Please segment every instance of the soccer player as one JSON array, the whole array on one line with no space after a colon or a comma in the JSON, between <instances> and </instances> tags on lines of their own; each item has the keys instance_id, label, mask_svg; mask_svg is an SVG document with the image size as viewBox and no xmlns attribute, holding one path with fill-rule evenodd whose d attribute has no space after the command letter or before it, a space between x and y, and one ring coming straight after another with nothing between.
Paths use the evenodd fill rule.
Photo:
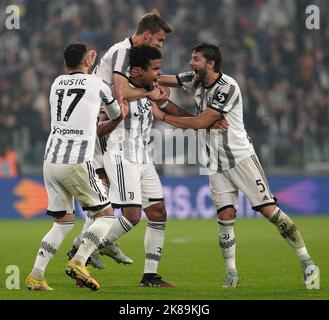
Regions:
<instances>
[{"instance_id":1,"label":"soccer player","mask_svg":"<svg viewBox=\"0 0 329 320\"><path fill-rule=\"evenodd\" d=\"M84 210L90 211L95 222L87 229L77 253L67 265L66 272L69 276L75 279L80 286L85 286L95 290L100 289L97 281L92 278L85 266L86 262L90 255L108 233L114 221L113 210L101 181L96 174L91 162L93 157L95 142L97 117L102 103L106 104L105 109L110 119L117 119L121 114L120 106L112 96L111 88L99 78L88 74L90 67L94 64L96 57L96 51L90 50L82 43L75 43L68 46L64 51L64 59L68 74L58 76L52 85L49 98L51 111L51 131L47 142L44 159L43 173L48 197L48 205L47 214L54 218L54 223L52 227L42 240L32 271L26 280L26 288L34 290L53 290L47 283L44 277L46 267L69 232L73 227L75 218L73 196L77 199ZM122 100L123 110L125 105Z\"/></svg>"},{"instance_id":2,"label":"soccer player","mask_svg":"<svg viewBox=\"0 0 329 320\"><path fill-rule=\"evenodd\" d=\"M148 219L144 240L145 256L144 274L140 282L140 287L174 287L174 285L161 279L157 272L159 262L163 251L166 220L166 210L164 205L163 192L160 180L149 153L150 133L152 127L153 119L151 104L149 98L145 97L129 101L128 113L126 117L110 134L108 140L107 150L103 159L106 172L111 183L109 196L112 201L113 207L121 208L122 213L106 238L105 242L111 242L130 231L140 220L142 208ZM129 78L131 88L137 88L151 91L161 72L161 53L157 48L146 46L137 46L130 49L129 54L130 67L137 69L137 75L133 79ZM103 117L103 122L98 125L97 132L99 136L107 135L111 128L111 123Z\"/></svg>"},{"instance_id":3,"label":"soccer player","mask_svg":"<svg viewBox=\"0 0 329 320\"><path fill-rule=\"evenodd\" d=\"M128 80L130 73L129 52L132 47L143 45L154 47L161 49L164 43L167 34L172 32L172 29L156 9L141 18L134 34L130 37L110 47L98 64L92 73L109 83L112 87L115 98L122 97L128 100L133 100L147 97L151 99L161 101L168 98L168 93L160 88L155 88L152 90L148 90L142 87L139 88L130 86ZM96 146L93 164L97 172L102 178L105 184L108 184L104 170L103 158L107 145L107 136L103 136L96 142ZM119 263L132 264L133 260L128 257L120 250L115 242L107 242L106 246L98 250L102 255L106 255L112 258ZM93 252L91 263L96 267L103 268L102 264ZM121 122L121 118L116 119L111 122L108 134ZM81 235L92 222L94 221L87 216ZM122 229L120 221L116 220L113 228ZM76 251L75 247L80 241L79 236L69 255Z\"/></svg>"},{"instance_id":4,"label":"soccer player","mask_svg":"<svg viewBox=\"0 0 329 320\"><path fill-rule=\"evenodd\" d=\"M304 277L304 283L307 289L318 289L320 284L319 269L309 255L302 237L296 226L288 215L277 205L275 197L271 193L266 177L245 129L243 119L243 106L241 93L238 83L231 77L221 72L222 56L218 47L204 43L195 47L190 62L193 71L180 74L176 76L162 76L159 82L164 85L179 86L193 94L196 104L198 116L194 117L179 117L167 114L154 105L153 112L155 117L176 127L183 128L206 129L219 118L225 116L230 126L228 130L222 133L217 130L203 130L202 141L205 148L205 164L209 169L209 179L212 199L217 209L218 221L218 233L219 245L224 258L226 269L226 278L222 287L236 287L239 282L235 259L236 240L233 227L235 220L239 189L251 200L253 209L259 212L276 226L281 235L295 251L300 261Z\"/></svg>"}]
</instances>

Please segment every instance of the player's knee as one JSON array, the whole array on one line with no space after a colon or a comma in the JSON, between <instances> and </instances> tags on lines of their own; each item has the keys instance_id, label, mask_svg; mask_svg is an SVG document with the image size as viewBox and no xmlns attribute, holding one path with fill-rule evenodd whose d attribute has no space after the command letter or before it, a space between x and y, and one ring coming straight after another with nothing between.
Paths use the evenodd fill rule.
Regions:
<instances>
[{"instance_id":1,"label":"player's knee","mask_svg":"<svg viewBox=\"0 0 329 320\"><path fill-rule=\"evenodd\" d=\"M236 209L232 206L234 205L229 205L231 206L228 206L221 208L217 210L218 219L223 220L234 220L236 216Z\"/></svg>"},{"instance_id":2,"label":"player's knee","mask_svg":"<svg viewBox=\"0 0 329 320\"><path fill-rule=\"evenodd\" d=\"M259 210L263 216L269 219L280 209L276 204L274 205L270 204L272 205L268 205L263 207Z\"/></svg>"},{"instance_id":3,"label":"player's knee","mask_svg":"<svg viewBox=\"0 0 329 320\"><path fill-rule=\"evenodd\" d=\"M145 213L147 217L150 221L159 222L165 222L167 217L167 214L165 206L163 201L162 201L147 207L149 208L144 209Z\"/></svg>"},{"instance_id":4,"label":"player's knee","mask_svg":"<svg viewBox=\"0 0 329 320\"><path fill-rule=\"evenodd\" d=\"M74 222L75 220L75 215L72 213L68 213L62 216L58 216L54 217L55 222Z\"/></svg>"},{"instance_id":5,"label":"player's knee","mask_svg":"<svg viewBox=\"0 0 329 320\"><path fill-rule=\"evenodd\" d=\"M127 208L122 208L122 213L125 218L134 226L138 224L141 218L141 208L135 207L129 207Z\"/></svg>"},{"instance_id":6,"label":"player's knee","mask_svg":"<svg viewBox=\"0 0 329 320\"><path fill-rule=\"evenodd\" d=\"M109 207L105 209L94 214L93 217L93 218L97 218L107 216L112 216L114 215L114 211L112 207Z\"/></svg>"}]
</instances>

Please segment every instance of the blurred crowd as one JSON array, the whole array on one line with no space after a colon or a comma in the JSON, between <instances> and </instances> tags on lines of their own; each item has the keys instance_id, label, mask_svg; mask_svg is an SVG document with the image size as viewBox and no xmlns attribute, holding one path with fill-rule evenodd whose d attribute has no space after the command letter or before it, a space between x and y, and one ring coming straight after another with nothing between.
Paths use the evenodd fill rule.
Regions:
<instances>
[{"instance_id":1,"label":"blurred crowd","mask_svg":"<svg viewBox=\"0 0 329 320\"><path fill-rule=\"evenodd\" d=\"M305 9L310 3L305 0L97 0L26 0L8 1L4 0L0 6L0 143L19 153L19 159L26 164L41 166L44 148L49 130L49 113L48 96L51 83L58 74L63 73L63 48L70 42L81 41L98 50L99 57L113 44L132 34L139 18L145 13L156 7L174 28L174 32L168 35L164 50L163 73L176 73L189 70L188 63L193 46L204 41L219 45L224 55L223 72L237 78L243 92L245 108L245 120L248 131L265 166L276 167L303 168L307 162L329 162L329 51L327 47L329 40L329 3L325 1L311 1L319 6L322 18L319 30L307 30L305 26ZM20 30L7 30L5 26L5 7L11 4L20 6ZM183 105L191 102L188 97L180 94L178 98Z\"/></svg>"}]
</instances>

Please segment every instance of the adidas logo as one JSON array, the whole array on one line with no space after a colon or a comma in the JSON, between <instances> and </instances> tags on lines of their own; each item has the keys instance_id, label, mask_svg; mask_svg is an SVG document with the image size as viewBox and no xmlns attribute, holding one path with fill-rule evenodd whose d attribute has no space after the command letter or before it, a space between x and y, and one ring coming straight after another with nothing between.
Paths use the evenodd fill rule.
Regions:
<instances>
[{"instance_id":1,"label":"adidas logo","mask_svg":"<svg viewBox=\"0 0 329 320\"><path fill-rule=\"evenodd\" d=\"M39 256L44 257L44 255L43 251L40 251L38 254Z\"/></svg>"},{"instance_id":2,"label":"adidas logo","mask_svg":"<svg viewBox=\"0 0 329 320\"><path fill-rule=\"evenodd\" d=\"M263 201L269 200L269 199L266 194L263 199Z\"/></svg>"}]
</instances>

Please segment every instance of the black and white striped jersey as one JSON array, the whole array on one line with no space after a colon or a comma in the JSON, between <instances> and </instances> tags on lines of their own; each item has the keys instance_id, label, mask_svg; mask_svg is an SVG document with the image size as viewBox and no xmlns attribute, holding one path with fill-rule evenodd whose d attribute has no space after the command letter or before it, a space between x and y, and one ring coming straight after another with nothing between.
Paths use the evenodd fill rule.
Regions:
<instances>
[{"instance_id":1,"label":"black and white striped jersey","mask_svg":"<svg viewBox=\"0 0 329 320\"><path fill-rule=\"evenodd\" d=\"M113 84L113 73L118 73L128 78L130 69L129 52L132 46L132 42L131 38L126 38L126 39L110 47L101 59L98 64L94 69L93 74L102 79L105 80L111 84Z\"/></svg>"},{"instance_id":2,"label":"black and white striped jersey","mask_svg":"<svg viewBox=\"0 0 329 320\"><path fill-rule=\"evenodd\" d=\"M93 71L94 75L108 82L113 87L113 73L117 73L122 75L128 78L129 76L130 65L129 60L129 51L132 47L132 43L131 38L126 38L126 39L110 47L101 59L98 64ZM95 154L95 158L101 159L105 152L107 147L108 134L100 138L96 137ZM98 166L103 166L99 160L97 160Z\"/></svg>"},{"instance_id":3,"label":"black and white striped jersey","mask_svg":"<svg viewBox=\"0 0 329 320\"><path fill-rule=\"evenodd\" d=\"M153 122L152 106L148 98L143 98L127 102L129 106L128 116L113 130L109 136L107 143L107 152L114 154L120 155L130 162L144 164L151 164L153 161L149 154L150 138L150 134Z\"/></svg>"},{"instance_id":4,"label":"black and white striped jersey","mask_svg":"<svg viewBox=\"0 0 329 320\"><path fill-rule=\"evenodd\" d=\"M230 76L223 74L210 86L204 86L196 79L194 71L182 73L177 75L177 80L184 90L189 91L193 94L196 105L198 115L204 110L209 107L223 114L230 125L229 129L223 133L218 130L201 130L198 132L202 145L202 161L204 165L216 171L221 172L233 167L239 162L250 155L254 154L254 149L245 129L243 118L243 104L241 92L238 83Z\"/></svg>"},{"instance_id":5,"label":"black and white striped jersey","mask_svg":"<svg viewBox=\"0 0 329 320\"><path fill-rule=\"evenodd\" d=\"M96 127L97 117L102 103L111 104L117 108L119 107L113 97L111 89L104 81L92 75L79 73L58 76L52 85L49 98L51 118L51 131L47 142L44 159L47 163L74 164L92 161L94 153L96 132Z\"/></svg>"}]
</instances>

